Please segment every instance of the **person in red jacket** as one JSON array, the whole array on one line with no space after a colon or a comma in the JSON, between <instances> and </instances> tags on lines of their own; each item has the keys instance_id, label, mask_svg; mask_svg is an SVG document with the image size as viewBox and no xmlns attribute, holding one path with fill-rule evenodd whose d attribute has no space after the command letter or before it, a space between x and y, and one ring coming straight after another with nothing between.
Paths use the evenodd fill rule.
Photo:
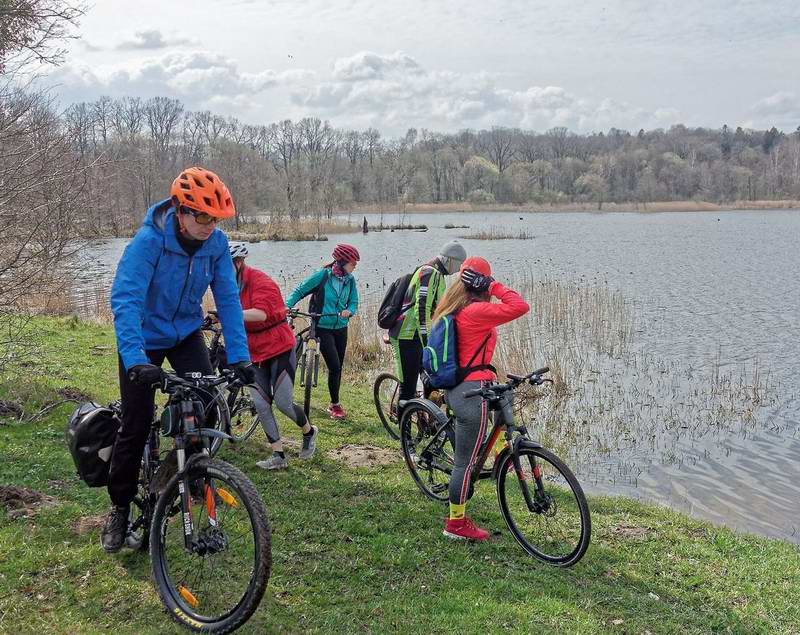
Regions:
<instances>
[{"instance_id":1,"label":"person in red jacket","mask_svg":"<svg viewBox=\"0 0 800 635\"><path fill-rule=\"evenodd\" d=\"M296 367L295 337L286 320L287 309L278 285L264 272L245 265L248 249L243 243L231 243L230 251L236 272L250 355L254 368L256 381L260 390L250 387L251 393L258 416L273 451L269 459L257 462L257 466L269 470L287 469L288 463L282 443L277 421L272 410L272 404L302 429L302 446L298 458L305 460L310 459L315 451L318 428L309 424L302 408L293 401L293 386Z\"/></svg>"},{"instance_id":2,"label":"person in red jacket","mask_svg":"<svg viewBox=\"0 0 800 635\"><path fill-rule=\"evenodd\" d=\"M447 403L455 415L455 461L449 484L449 516L445 521L444 535L453 538L480 541L488 539L490 533L476 526L465 514L466 502L471 495L469 474L475 465L480 445L487 434L488 414L486 402L479 398L464 398L463 394L496 379L495 371L490 366L497 340L496 327L520 317L529 311L529 306L519 294L492 279L490 263L480 257L469 257L462 263L458 280L443 294L434 315L434 322L443 316L455 313L459 367L470 367L463 382L446 392ZM511 403L508 399L497 413L507 424L512 422ZM496 298L500 303L493 303L491 298Z\"/></svg>"}]
</instances>

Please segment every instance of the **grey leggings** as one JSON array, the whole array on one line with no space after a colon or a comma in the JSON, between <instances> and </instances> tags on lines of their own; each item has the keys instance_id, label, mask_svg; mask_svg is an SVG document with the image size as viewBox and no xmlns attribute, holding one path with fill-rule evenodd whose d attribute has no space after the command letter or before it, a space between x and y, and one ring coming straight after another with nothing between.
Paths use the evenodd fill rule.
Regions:
<instances>
[{"instance_id":1,"label":"grey leggings","mask_svg":"<svg viewBox=\"0 0 800 635\"><path fill-rule=\"evenodd\" d=\"M448 404L456 417L455 428L455 464L449 483L449 501L454 504L465 504L472 494L472 487L468 476L477 461L481 444L485 439L490 429L488 404L480 397L462 398L464 392L480 387L489 382L475 381L465 381L447 392L446 396ZM507 424L513 422L511 394L507 392L500 409L494 412L495 419Z\"/></svg>"},{"instance_id":2,"label":"grey leggings","mask_svg":"<svg viewBox=\"0 0 800 635\"><path fill-rule=\"evenodd\" d=\"M293 402L293 384L296 365L296 353L294 347L282 354L254 365L256 381L261 391L251 387L249 390L264 431L270 443L276 443L281 439L277 421L273 413L272 404L274 403L282 413L302 428L306 422L306 418L302 408Z\"/></svg>"}]
</instances>

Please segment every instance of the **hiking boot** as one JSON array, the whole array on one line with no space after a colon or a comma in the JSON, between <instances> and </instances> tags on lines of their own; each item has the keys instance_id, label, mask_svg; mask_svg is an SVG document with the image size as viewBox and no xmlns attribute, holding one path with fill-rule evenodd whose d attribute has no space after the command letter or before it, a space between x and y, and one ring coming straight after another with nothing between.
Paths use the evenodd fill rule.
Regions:
<instances>
[{"instance_id":1,"label":"hiking boot","mask_svg":"<svg viewBox=\"0 0 800 635\"><path fill-rule=\"evenodd\" d=\"M316 442L318 433L318 429L316 426L312 426L312 434L308 436L303 435L302 440L302 447L298 455L300 460L308 460L312 458L316 449Z\"/></svg>"},{"instance_id":2,"label":"hiking boot","mask_svg":"<svg viewBox=\"0 0 800 635\"><path fill-rule=\"evenodd\" d=\"M445 527L442 534L453 539L465 540L478 542L488 540L489 536L489 532L476 526L470 518L466 517L460 519L446 519Z\"/></svg>"},{"instance_id":3,"label":"hiking boot","mask_svg":"<svg viewBox=\"0 0 800 635\"><path fill-rule=\"evenodd\" d=\"M122 506L112 505L101 534L101 547L108 553L116 553L121 549L124 543L127 532L129 516L130 511L129 506Z\"/></svg>"},{"instance_id":4,"label":"hiking boot","mask_svg":"<svg viewBox=\"0 0 800 635\"><path fill-rule=\"evenodd\" d=\"M340 404L332 404L326 409L331 418L341 420L346 418L346 413Z\"/></svg>"},{"instance_id":5,"label":"hiking boot","mask_svg":"<svg viewBox=\"0 0 800 635\"><path fill-rule=\"evenodd\" d=\"M282 470L288 468L288 461L285 457L281 457L277 454L273 454L269 459L263 461L259 461L255 464L260 468L267 470Z\"/></svg>"}]
</instances>

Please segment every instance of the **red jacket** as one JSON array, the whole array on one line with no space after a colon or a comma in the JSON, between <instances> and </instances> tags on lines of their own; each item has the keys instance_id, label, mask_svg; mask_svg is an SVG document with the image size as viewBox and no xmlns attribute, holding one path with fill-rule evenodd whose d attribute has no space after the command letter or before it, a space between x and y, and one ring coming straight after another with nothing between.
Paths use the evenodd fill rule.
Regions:
<instances>
[{"instance_id":1,"label":"red jacket","mask_svg":"<svg viewBox=\"0 0 800 635\"><path fill-rule=\"evenodd\" d=\"M241 305L243 310L254 308L263 311L267 317L263 322L245 321L250 357L253 362L261 362L281 354L291 349L295 343L294 334L286 321L287 309L278 285L266 274L259 270L245 266L242 272L240 296Z\"/></svg>"},{"instance_id":2,"label":"red jacket","mask_svg":"<svg viewBox=\"0 0 800 635\"><path fill-rule=\"evenodd\" d=\"M529 312L529 306L517 292L507 288L495 280L489 288L490 295L500 300L500 304L480 301L471 303L457 313L455 317L457 328L459 365L466 367L488 334L489 338L483 352L476 357L471 365L487 364L491 363L497 339L496 326L509 322ZM495 375L490 369L472 371L465 380L495 380Z\"/></svg>"}]
</instances>

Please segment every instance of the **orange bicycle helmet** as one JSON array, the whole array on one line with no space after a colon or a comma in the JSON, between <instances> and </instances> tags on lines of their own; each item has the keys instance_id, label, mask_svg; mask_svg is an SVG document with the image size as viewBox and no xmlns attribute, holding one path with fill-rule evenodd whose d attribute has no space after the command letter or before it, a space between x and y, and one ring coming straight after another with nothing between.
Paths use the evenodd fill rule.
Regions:
<instances>
[{"instance_id":1,"label":"orange bicycle helmet","mask_svg":"<svg viewBox=\"0 0 800 635\"><path fill-rule=\"evenodd\" d=\"M465 259L460 268L460 272L463 272L466 268L485 276L491 276L492 272L490 264L486 259L478 256L472 256Z\"/></svg>"},{"instance_id":2,"label":"orange bicycle helmet","mask_svg":"<svg viewBox=\"0 0 800 635\"><path fill-rule=\"evenodd\" d=\"M190 167L183 171L172 183L170 194L178 200L178 204L188 207L197 212L208 214L217 218L229 218L235 216L235 208L229 190L215 173L201 167Z\"/></svg>"}]
</instances>

